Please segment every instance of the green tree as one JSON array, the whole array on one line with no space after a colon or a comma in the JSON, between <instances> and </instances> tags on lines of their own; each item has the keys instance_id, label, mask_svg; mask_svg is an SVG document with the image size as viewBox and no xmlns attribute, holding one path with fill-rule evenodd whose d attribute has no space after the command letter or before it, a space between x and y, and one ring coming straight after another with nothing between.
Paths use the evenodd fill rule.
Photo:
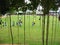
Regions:
<instances>
[{"instance_id":1,"label":"green tree","mask_svg":"<svg viewBox=\"0 0 60 45\"><path fill-rule=\"evenodd\" d=\"M44 14L48 14L50 9L52 8L54 10L58 9L57 8L56 4L56 0L41 0L41 3L44 9L43 13L44 11Z\"/></svg>"},{"instance_id":2,"label":"green tree","mask_svg":"<svg viewBox=\"0 0 60 45\"><path fill-rule=\"evenodd\" d=\"M20 7L21 7L25 5L25 4L24 0L14 0L10 2L12 3L11 6L16 8L17 11L19 6Z\"/></svg>"},{"instance_id":3,"label":"green tree","mask_svg":"<svg viewBox=\"0 0 60 45\"><path fill-rule=\"evenodd\" d=\"M33 5L33 9L36 9L38 5L40 2L40 0L29 0L31 1L31 5Z\"/></svg>"},{"instance_id":4,"label":"green tree","mask_svg":"<svg viewBox=\"0 0 60 45\"><path fill-rule=\"evenodd\" d=\"M9 7L10 5L8 0L0 0L0 12L1 14L5 14L9 9Z\"/></svg>"},{"instance_id":5,"label":"green tree","mask_svg":"<svg viewBox=\"0 0 60 45\"><path fill-rule=\"evenodd\" d=\"M43 13L44 13L43 18L43 24L44 26L42 28L43 32L42 30L42 45L44 45L44 38L45 26L45 16L47 13L47 19L46 32L46 45L48 45L48 41L49 29L49 10L52 8L54 10L58 9L57 8L55 0L41 0L41 4L43 7L44 8Z\"/></svg>"}]
</instances>

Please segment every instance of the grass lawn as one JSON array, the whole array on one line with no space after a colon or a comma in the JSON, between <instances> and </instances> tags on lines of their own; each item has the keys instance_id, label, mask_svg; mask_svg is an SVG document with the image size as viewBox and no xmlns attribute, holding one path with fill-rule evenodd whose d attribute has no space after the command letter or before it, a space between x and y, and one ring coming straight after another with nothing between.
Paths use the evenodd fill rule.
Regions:
<instances>
[{"instance_id":1,"label":"grass lawn","mask_svg":"<svg viewBox=\"0 0 60 45\"><path fill-rule=\"evenodd\" d=\"M12 26L13 40L14 45L15 44L19 44L18 43L22 45L24 44L24 40L25 42L25 44L28 45L42 45L42 28L44 25L42 25L43 21L42 23L43 16L37 16L29 15L25 15L25 31L24 28L24 15L21 15L18 17L22 19L22 26L21 27L16 25L16 22L20 21L19 20L17 15L12 15L11 18L11 22L15 21L13 22L15 22L15 26ZM60 37L60 23L57 17L55 16L49 16L49 32L48 37L49 35L48 40L48 45L60 45L60 39L59 41ZM10 19L7 15L7 17L2 18L3 22L5 21L7 24L8 25L3 27L1 24L0 27L1 27L0 30L0 44L11 44L12 42L10 28ZM47 16L44 17L46 17L45 19L45 37L44 38L45 42L44 40L45 43L44 44L46 45L46 30L47 26L46 28L47 22ZM36 25L32 26L32 23L35 19L35 24ZM40 17L40 21L39 19ZM25 32L25 33L24 34L24 32ZM25 37L25 38L24 39L24 37Z\"/></svg>"}]
</instances>

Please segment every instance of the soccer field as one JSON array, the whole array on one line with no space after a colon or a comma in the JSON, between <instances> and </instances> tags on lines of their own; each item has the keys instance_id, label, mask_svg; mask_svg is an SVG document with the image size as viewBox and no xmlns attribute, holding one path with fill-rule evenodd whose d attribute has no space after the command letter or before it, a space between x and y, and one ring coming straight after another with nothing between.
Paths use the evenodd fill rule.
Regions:
<instances>
[{"instance_id":1,"label":"soccer field","mask_svg":"<svg viewBox=\"0 0 60 45\"><path fill-rule=\"evenodd\" d=\"M43 23L43 16L40 16L34 15L35 16L31 15L25 15L25 19L24 20L24 15L18 15L20 16L16 15L11 15L11 25L13 38L13 43L16 44L24 45L24 43L27 45L42 45L42 28L44 25L42 25ZM49 16L49 28L48 41L48 45L60 45L60 39L59 41L60 37L60 20L59 22L58 17L54 16ZM1 21L6 22L7 26L3 26L3 25L4 24L0 25L0 44L11 44L12 42L11 34L10 29L10 17L8 16L5 17L1 19L3 20ZM44 35L45 36L44 39L44 44L46 45L46 32L47 26L46 28L47 24L47 16L45 16L45 32ZM16 24L21 18L22 22L22 25L21 26ZM14 22L14 26L12 26L13 20ZM35 22L34 26L33 24L32 26L32 22ZM40 20L39 21L39 19L40 19Z\"/></svg>"}]
</instances>

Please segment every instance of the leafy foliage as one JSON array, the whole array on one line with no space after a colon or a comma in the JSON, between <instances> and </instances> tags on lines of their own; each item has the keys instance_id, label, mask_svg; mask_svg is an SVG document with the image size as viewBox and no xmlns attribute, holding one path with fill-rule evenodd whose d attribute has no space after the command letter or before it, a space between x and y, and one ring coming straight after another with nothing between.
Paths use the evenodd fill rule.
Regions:
<instances>
[{"instance_id":1,"label":"leafy foliage","mask_svg":"<svg viewBox=\"0 0 60 45\"><path fill-rule=\"evenodd\" d=\"M8 9L15 7L16 11L17 10L19 6L20 7L24 6L24 0L0 0L0 13L3 14L4 14L8 11L10 10Z\"/></svg>"},{"instance_id":2,"label":"leafy foliage","mask_svg":"<svg viewBox=\"0 0 60 45\"><path fill-rule=\"evenodd\" d=\"M40 0L30 0L32 5L33 5L33 9L36 9L38 5L40 2Z\"/></svg>"},{"instance_id":3,"label":"leafy foliage","mask_svg":"<svg viewBox=\"0 0 60 45\"><path fill-rule=\"evenodd\" d=\"M56 0L41 0L41 3L44 9L43 13L44 11L44 14L48 14L50 9L52 8L54 10L58 9L57 8L55 1Z\"/></svg>"},{"instance_id":4,"label":"leafy foliage","mask_svg":"<svg viewBox=\"0 0 60 45\"><path fill-rule=\"evenodd\" d=\"M8 0L0 0L0 12L1 14L5 14L9 9L9 7L10 5Z\"/></svg>"},{"instance_id":5,"label":"leafy foliage","mask_svg":"<svg viewBox=\"0 0 60 45\"><path fill-rule=\"evenodd\" d=\"M24 0L13 0L12 2L12 6L17 7L18 7L24 6Z\"/></svg>"}]
</instances>

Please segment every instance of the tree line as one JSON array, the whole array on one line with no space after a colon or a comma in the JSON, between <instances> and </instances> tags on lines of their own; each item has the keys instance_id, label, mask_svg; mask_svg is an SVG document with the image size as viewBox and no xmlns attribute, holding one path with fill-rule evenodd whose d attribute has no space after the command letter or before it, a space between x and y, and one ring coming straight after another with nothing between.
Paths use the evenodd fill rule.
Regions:
<instances>
[{"instance_id":1,"label":"tree line","mask_svg":"<svg viewBox=\"0 0 60 45\"><path fill-rule=\"evenodd\" d=\"M55 10L57 9L56 2L56 0L29 0L32 2L28 4L25 3L25 0L0 0L0 14L4 14L8 11L10 11L8 10L12 7L14 7L17 11L18 7L22 7L23 11L24 11L28 8L32 10L36 9L39 3L41 4L44 9L43 13L44 11L44 13L48 13L51 8Z\"/></svg>"}]
</instances>

